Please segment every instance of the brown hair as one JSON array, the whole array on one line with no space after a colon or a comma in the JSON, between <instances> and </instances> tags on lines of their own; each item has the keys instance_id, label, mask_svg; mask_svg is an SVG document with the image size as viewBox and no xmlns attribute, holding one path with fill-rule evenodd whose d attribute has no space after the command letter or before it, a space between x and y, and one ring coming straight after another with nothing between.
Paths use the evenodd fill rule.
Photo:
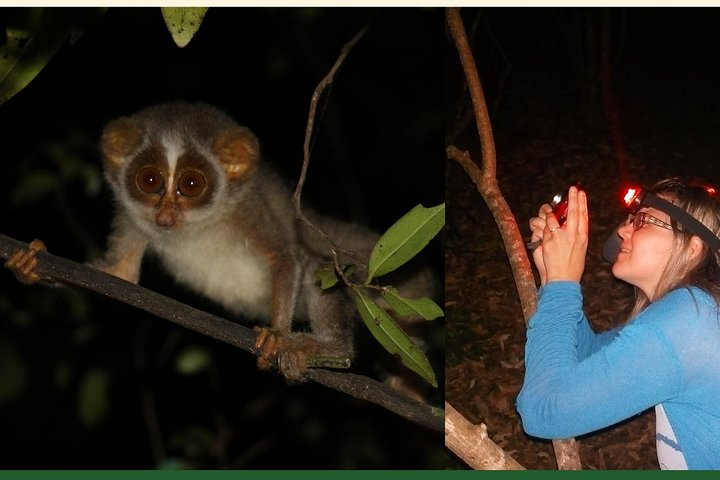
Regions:
<instances>
[{"instance_id":1,"label":"brown hair","mask_svg":"<svg viewBox=\"0 0 720 480\"><path fill-rule=\"evenodd\" d=\"M675 219L671 218L674 236L673 248L656 289L653 299L649 299L639 288L635 288L636 300L631 314L631 318L638 314L653 301L657 300L669 292L678 288L696 286L704 290L720 304L720 254L713 250L703 241L701 254L691 260L688 255L690 240L694 235ZM657 183L650 188L650 192L680 207L711 230L716 236L720 236L720 199L714 188L695 182L686 183L677 178L670 178Z\"/></svg>"}]
</instances>

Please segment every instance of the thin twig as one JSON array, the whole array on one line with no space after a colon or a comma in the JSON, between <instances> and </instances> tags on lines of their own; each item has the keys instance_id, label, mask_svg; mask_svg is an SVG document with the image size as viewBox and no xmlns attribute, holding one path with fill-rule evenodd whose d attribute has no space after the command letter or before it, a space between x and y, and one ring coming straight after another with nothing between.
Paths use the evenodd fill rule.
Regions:
<instances>
[{"instance_id":1,"label":"thin twig","mask_svg":"<svg viewBox=\"0 0 720 480\"><path fill-rule=\"evenodd\" d=\"M366 268L364 262L353 252L345 249L336 244L332 238L309 220L305 215L301 207L301 194L306 178L310 160L310 147L314 126L318 101L327 87L332 84L335 75L351 50L359 41L364 35L368 27L366 26L355 35L348 43L344 45L338 58L330 70L316 87L311 98L310 108L306 130L304 146L304 158L301 172L296 189L293 196L295 205L296 216L330 245L333 257L337 258L338 252L347 255L357 262L362 268Z\"/></svg>"}]
</instances>

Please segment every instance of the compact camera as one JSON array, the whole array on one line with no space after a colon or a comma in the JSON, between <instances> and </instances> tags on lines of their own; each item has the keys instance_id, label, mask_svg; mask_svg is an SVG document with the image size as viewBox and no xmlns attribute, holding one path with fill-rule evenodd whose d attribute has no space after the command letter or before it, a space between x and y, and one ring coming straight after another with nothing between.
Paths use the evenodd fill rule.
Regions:
<instances>
[{"instance_id":1,"label":"compact camera","mask_svg":"<svg viewBox=\"0 0 720 480\"><path fill-rule=\"evenodd\" d=\"M566 222L568 211L568 192L569 188L562 193L558 193L551 199L550 205L553 209L553 212L559 222L559 226L562 226ZM531 252L540 245L541 241L539 240L534 242L530 242L525 245ZM569 186L574 186L579 190L583 190L579 181L575 181Z\"/></svg>"},{"instance_id":2,"label":"compact camera","mask_svg":"<svg viewBox=\"0 0 720 480\"><path fill-rule=\"evenodd\" d=\"M567 218L568 208L568 200L567 195L569 188L565 191L563 193L559 193L554 196L550 204L553 209L553 212L559 222L559 226L562 226L565 222ZM579 190L583 190L578 180L571 184L571 186L575 186Z\"/></svg>"}]
</instances>

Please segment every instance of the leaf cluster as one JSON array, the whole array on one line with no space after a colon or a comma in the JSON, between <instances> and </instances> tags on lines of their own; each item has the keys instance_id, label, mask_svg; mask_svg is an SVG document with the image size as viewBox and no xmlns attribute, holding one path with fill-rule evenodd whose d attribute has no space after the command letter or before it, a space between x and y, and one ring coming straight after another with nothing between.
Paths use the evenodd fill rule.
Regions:
<instances>
[{"instance_id":1,"label":"leaf cluster","mask_svg":"<svg viewBox=\"0 0 720 480\"><path fill-rule=\"evenodd\" d=\"M329 267L320 268L315 274L321 283L321 288L330 288L339 282L338 275L350 286L354 295L357 309L364 323L377 341L390 353L398 356L404 365L419 375L434 387L438 386L435 374L424 352L402 328L391 314L401 317L421 318L425 320L433 320L444 315L442 309L432 300L426 297L416 299L403 297L395 286L379 286L374 283L376 279L395 271L415 257L443 228L445 220L445 203L429 208L420 205L416 206L385 231L372 250L369 261L367 278L363 284L356 284L348 281L348 273L354 266L343 266L334 271ZM372 295L379 290L390 311L378 303Z\"/></svg>"}]
</instances>

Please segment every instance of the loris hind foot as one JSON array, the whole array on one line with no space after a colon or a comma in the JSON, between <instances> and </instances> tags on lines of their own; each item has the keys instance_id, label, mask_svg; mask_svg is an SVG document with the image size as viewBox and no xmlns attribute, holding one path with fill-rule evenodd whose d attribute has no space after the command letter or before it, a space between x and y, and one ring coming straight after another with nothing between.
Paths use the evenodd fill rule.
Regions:
<instances>
[{"instance_id":1,"label":"loris hind foot","mask_svg":"<svg viewBox=\"0 0 720 480\"><path fill-rule=\"evenodd\" d=\"M41 251L48 251L42 240L36 239L29 243L28 249L19 251L14 254L5 262L4 266L12 271L17 280L24 284L28 285L36 283L43 279L34 271L37 265L37 253Z\"/></svg>"},{"instance_id":2,"label":"loris hind foot","mask_svg":"<svg viewBox=\"0 0 720 480\"><path fill-rule=\"evenodd\" d=\"M344 349L318 340L309 335L300 333L286 334L281 334L270 329L259 327L253 328L258 334L255 345L258 356L258 368L263 369L268 369L276 366L289 382L298 382L302 380L309 367L309 363L317 367L349 367L350 359L353 352L349 349Z\"/></svg>"}]
</instances>

